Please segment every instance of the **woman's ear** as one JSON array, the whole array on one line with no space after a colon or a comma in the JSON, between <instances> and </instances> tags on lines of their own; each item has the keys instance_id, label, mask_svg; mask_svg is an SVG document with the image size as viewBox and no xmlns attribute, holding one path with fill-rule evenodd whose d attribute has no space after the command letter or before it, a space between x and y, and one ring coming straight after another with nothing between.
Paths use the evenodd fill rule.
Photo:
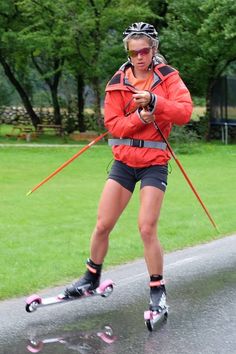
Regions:
<instances>
[{"instance_id":1,"label":"woman's ear","mask_svg":"<svg viewBox=\"0 0 236 354\"><path fill-rule=\"evenodd\" d=\"M158 51L157 47L153 47L152 50L153 56L155 56L158 52Z\"/></svg>"},{"instance_id":2,"label":"woman's ear","mask_svg":"<svg viewBox=\"0 0 236 354\"><path fill-rule=\"evenodd\" d=\"M128 60L131 64L132 66L133 64L130 57L128 57Z\"/></svg>"}]
</instances>

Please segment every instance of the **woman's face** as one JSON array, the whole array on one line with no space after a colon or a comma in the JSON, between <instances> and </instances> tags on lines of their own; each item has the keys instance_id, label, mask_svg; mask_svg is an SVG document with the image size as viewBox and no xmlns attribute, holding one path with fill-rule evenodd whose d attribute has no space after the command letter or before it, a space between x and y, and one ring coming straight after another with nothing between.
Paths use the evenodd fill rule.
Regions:
<instances>
[{"instance_id":1,"label":"woman's face","mask_svg":"<svg viewBox=\"0 0 236 354\"><path fill-rule=\"evenodd\" d=\"M134 67L136 69L140 71L147 71L150 64L154 55L154 48L151 47L150 42L147 38L141 38L139 39L130 39L128 43L128 56L129 56Z\"/></svg>"}]
</instances>

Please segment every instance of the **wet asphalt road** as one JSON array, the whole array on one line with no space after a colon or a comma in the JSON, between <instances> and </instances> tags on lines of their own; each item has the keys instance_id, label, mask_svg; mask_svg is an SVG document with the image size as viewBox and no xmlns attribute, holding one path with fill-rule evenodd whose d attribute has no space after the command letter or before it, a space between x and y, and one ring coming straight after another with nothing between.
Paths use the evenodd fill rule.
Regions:
<instances>
[{"instance_id":1,"label":"wet asphalt road","mask_svg":"<svg viewBox=\"0 0 236 354\"><path fill-rule=\"evenodd\" d=\"M204 245L179 251L166 255L165 260L165 276L167 283L169 310L169 317L167 321L162 323L151 333L144 327L143 312L147 309L148 297L148 277L143 260L131 264L117 267L103 274L103 278L112 278L117 284L112 295L107 298L96 297L72 302L64 305L57 305L39 309L33 313L25 313L24 299L19 299L0 302L0 354L7 354L41 353L50 354L80 353L85 354L97 353L110 354L141 354L145 353L182 354L236 354L236 302L235 298L236 284L236 236L231 236ZM39 295L52 295L62 291L61 287L43 292Z\"/></svg>"}]
</instances>

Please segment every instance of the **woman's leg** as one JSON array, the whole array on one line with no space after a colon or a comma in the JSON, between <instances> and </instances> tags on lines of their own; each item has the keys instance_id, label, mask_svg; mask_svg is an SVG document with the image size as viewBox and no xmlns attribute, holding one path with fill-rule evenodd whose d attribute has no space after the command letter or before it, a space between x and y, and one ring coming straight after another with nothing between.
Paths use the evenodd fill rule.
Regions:
<instances>
[{"instance_id":1,"label":"woman's leg","mask_svg":"<svg viewBox=\"0 0 236 354\"><path fill-rule=\"evenodd\" d=\"M139 228L140 232L143 241L144 247L144 253L145 259L147 266L148 271L150 275L163 275L163 254L162 249L160 243L158 239L157 230L157 226L159 218L160 212L161 207L164 196L164 192L159 189L155 187L150 186L146 186L141 189L140 194Z\"/></svg>"},{"instance_id":2,"label":"woman's leg","mask_svg":"<svg viewBox=\"0 0 236 354\"><path fill-rule=\"evenodd\" d=\"M97 223L92 235L91 241L90 258L87 262L87 270L84 275L77 281L65 289L65 295L69 297L71 296L76 297L83 295L85 290L92 290L98 287L100 280L102 265L108 249L109 239L109 235L119 217L126 206L132 195L130 191L123 187L117 182L111 179L108 179L103 190L99 204L98 211Z\"/></svg>"},{"instance_id":3,"label":"woman's leg","mask_svg":"<svg viewBox=\"0 0 236 354\"><path fill-rule=\"evenodd\" d=\"M166 291L163 279L163 254L161 246L157 236L157 226L164 194L165 193L156 187L146 186L141 189L140 195L141 203L139 217L139 227L144 246L144 253L147 266L150 277L150 297L149 308L151 311L160 312L164 311L167 307L166 302Z\"/></svg>"},{"instance_id":4,"label":"woman's leg","mask_svg":"<svg viewBox=\"0 0 236 354\"><path fill-rule=\"evenodd\" d=\"M102 264L106 255L108 249L109 241L109 235L116 223L121 214L127 205L132 195L130 191L123 187L117 182L112 179L108 179L104 187L99 204L98 211L97 222L94 230L92 236L91 241L90 258L94 263L98 264Z\"/></svg>"}]
</instances>

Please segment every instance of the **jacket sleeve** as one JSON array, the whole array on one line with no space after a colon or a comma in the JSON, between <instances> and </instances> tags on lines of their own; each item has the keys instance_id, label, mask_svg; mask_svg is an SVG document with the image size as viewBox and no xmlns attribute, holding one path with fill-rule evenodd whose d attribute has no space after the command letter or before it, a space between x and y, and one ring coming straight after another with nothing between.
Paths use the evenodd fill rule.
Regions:
<instances>
[{"instance_id":1,"label":"jacket sleeve","mask_svg":"<svg viewBox=\"0 0 236 354\"><path fill-rule=\"evenodd\" d=\"M166 92L167 93L166 98L159 95L157 95L157 101L154 112L157 122L164 121L179 125L182 125L188 123L191 117L193 107L192 106L192 102L190 94L187 88L177 72L173 75L172 75L164 81Z\"/></svg>"},{"instance_id":2,"label":"jacket sleeve","mask_svg":"<svg viewBox=\"0 0 236 354\"><path fill-rule=\"evenodd\" d=\"M146 124L142 120L137 110L127 116L124 115L124 101L120 91L113 90L115 91L110 91L106 92L105 100L104 105L104 123L109 132L114 136L119 138L132 136L135 133L141 130Z\"/></svg>"}]
</instances>

